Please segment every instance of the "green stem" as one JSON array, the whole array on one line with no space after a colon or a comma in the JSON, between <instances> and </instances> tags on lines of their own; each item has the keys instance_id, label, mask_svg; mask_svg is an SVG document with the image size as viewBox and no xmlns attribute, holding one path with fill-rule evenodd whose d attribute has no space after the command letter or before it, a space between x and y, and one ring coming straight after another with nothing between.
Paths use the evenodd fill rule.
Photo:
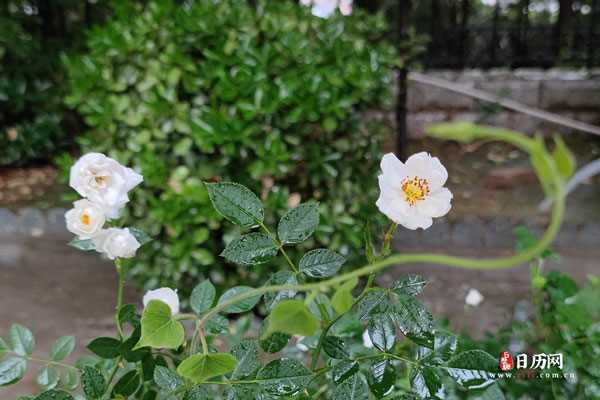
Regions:
<instances>
[{"instance_id":1,"label":"green stem","mask_svg":"<svg viewBox=\"0 0 600 400\"><path fill-rule=\"evenodd\" d=\"M120 339L123 339L124 335L119 318L119 313L122 306L123 300L123 291L125 280L125 276L122 264L118 258L115 262L115 265L118 276L118 280L117 301L115 311L115 317L114 315L115 322Z\"/></svg>"},{"instance_id":2,"label":"green stem","mask_svg":"<svg viewBox=\"0 0 600 400\"><path fill-rule=\"evenodd\" d=\"M34 362L41 363L39 364L53 365L61 367L75 370L79 370L79 368L70 365L55 361L39 358L27 355L21 355L11 351L7 351L3 354L10 354L16 357L28 360Z\"/></svg>"},{"instance_id":3,"label":"green stem","mask_svg":"<svg viewBox=\"0 0 600 400\"><path fill-rule=\"evenodd\" d=\"M208 347L204 333L204 332L201 328L199 331L199 336L201 341L203 353L205 355L209 354L208 353Z\"/></svg>"},{"instance_id":4,"label":"green stem","mask_svg":"<svg viewBox=\"0 0 600 400\"><path fill-rule=\"evenodd\" d=\"M113 388L111 384L118 370L120 363L122 359L123 358L119 357L111 371L111 372L107 381L107 390L105 393L102 398L104 399L104 396L107 396L109 400L110 399L110 395L112 392Z\"/></svg>"},{"instance_id":5,"label":"green stem","mask_svg":"<svg viewBox=\"0 0 600 400\"><path fill-rule=\"evenodd\" d=\"M556 192L556 200L553 206L550 224L541 239L533 246L523 252L509 257L489 259L466 258L447 255L425 253L393 255L384 259L338 276L319 282L295 285L290 284L265 286L243 293L217 305L205 314L199 321L201 325L220 311L240 301L266 293L291 290L296 291L308 291L325 289L341 283L353 278L357 278L377 272L393 265L412 263L426 263L446 265L452 267L471 270L488 270L513 268L538 256L549 246L557 234L560 227L565 207L562 186L558 184Z\"/></svg>"}]
</instances>

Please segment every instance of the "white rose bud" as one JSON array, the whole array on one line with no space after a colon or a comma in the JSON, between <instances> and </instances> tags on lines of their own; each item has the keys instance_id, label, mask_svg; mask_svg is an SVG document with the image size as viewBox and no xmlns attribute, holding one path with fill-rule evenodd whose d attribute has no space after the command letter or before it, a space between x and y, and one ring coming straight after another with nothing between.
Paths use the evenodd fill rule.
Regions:
<instances>
[{"instance_id":1,"label":"white rose bud","mask_svg":"<svg viewBox=\"0 0 600 400\"><path fill-rule=\"evenodd\" d=\"M148 303L153 300L157 300L161 301L165 303L170 307L172 315L175 315L179 313L179 300L177 291L170 288L164 287L158 289L147 291L143 298L143 303L146 307Z\"/></svg>"},{"instance_id":2,"label":"white rose bud","mask_svg":"<svg viewBox=\"0 0 600 400\"><path fill-rule=\"evenodd\" d=\"M130 258L134 256L138 248L141 246L137 239L130 232L128 228L121 229L117 228L110 228L108 229L102 230L96 235L92 239L97 251L98 251L106 255L109 259L113 260L117 258Z\"/></svg>"},{"instance_id":3,"label":"white rose bud","mask_svg":"<svg viewBox=\"0 0 600 400\"><path fill-rule=\"evenodd\" d=\"M384 154L381 163L382 174L378 176L380 191L380 196L376 203L379 210L394 222L412 230L419 228L426 229L432 225L434 218L441 217L447 214L451 208L452 193L444 185L448 177L447 171L437 157L431 157L426 151L410 156L404 164L392 153Z\"/></svg>"},{"instance_id":4,"label":"white rose bud","mask_svg":"<svg viewBox=\"0 0 600 400\"><path fill-rule=\"evenodd\" d=\"M83 239L88 239L93 237L100 232L105 222L105 218L103 210L100 207L86 199L82 199L74 202L74 208L66 212L65 217L68 230Z\"/></svg>"},{"instance_id":5,"label":"white rose bud","mask_svg":"<svg viewBox=\"0 0 600 400\"><path fill-rule=\"evenodd\" d=\"M78 192L81 196L89 199L103 209L106 217L110 219L118 217L120 209L129 201L128 192L143 181L143 177L131 169L123 166L116 161L100 153L88 153L80 158L72 167L70 173L70 186Z\"/></svg>"}]
</instances>

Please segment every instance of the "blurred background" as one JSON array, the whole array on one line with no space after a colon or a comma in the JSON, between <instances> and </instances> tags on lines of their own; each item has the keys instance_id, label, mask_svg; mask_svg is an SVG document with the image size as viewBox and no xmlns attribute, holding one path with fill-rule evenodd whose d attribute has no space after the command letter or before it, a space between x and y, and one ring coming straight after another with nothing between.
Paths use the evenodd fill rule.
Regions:
<instances>
[{"instance_id":1,"label":"blurred background","mask_svg":"<svg viewBox=\"0 0 600 400\"><path fill-rule=\"evenodd\" d=\"M363 227L368 218L380 232L386 220L376 212L378 162L383 152L394 151L404 156L424 149L439 157L449 170L449 187L454 193L453 210L426 232L399 230L394 240L397 252L429 251L481 257L511 254L518 240L513 231L516 226L527 227L526 236L541 233L549 217L537 209L544 196L524 153L499 143L460 144L425 139L423 127L432 122L465 120L519 130L528 134L561 135L575 153L579 167L599 157L600 138L568 123L573 120L600 127L600 0L355 0L348 16L336 10L326 18L315 16L312 8L293 0L153 0L149 1L67 0L0 0L0 334L6 333L12 321L30 326L44 349L61 334L75 334L80 340L79 355L88 339L111 330L116 276L110 263L66 246L71 237L64 227L64 213L76 197L67 184L68 167L84 152L101 151L142 172L145 182L134 192L123 222L146 230L154 239L128 267L127 301L139 303L142 290L168 285L188 294L198 281L207 277L224 288L239 282L260 286L280 266L275 262L250 270L229 265L216 255L239 232L221 219L211 207L202 181L233 180L251 187L266 202L271 225L288 208L311 198L320 201L321 225L315 237L306 247L329 246L346 255L354 267L364 263L362 244ZM413 265L386 272L380 279L384 285L402 273L417 272L431 280L424 298L437 316L478 339L531 315L529 270L526 266L507 272L463 272L433 265ZM600 183L590 178L570 197L565 223L545 268L565 271L581 286L589 275L598 275L600 232ZM436 79L567 118L566 123L557 124L419 80L416 76ZM465 296L473 288L485 298L478 307L465 306ZM20 393L29 380L9 394Z\"/></svg>"}]
</instances>

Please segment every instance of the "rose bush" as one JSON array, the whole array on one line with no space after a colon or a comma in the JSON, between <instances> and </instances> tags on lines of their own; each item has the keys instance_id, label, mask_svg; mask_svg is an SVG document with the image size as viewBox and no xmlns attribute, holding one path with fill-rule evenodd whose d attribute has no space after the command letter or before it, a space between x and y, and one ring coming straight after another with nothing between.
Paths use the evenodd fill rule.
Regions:
<instances>
[{"instance_id":1,"label":"rose bush","mask_svg":"<svg viewBox=\"0 0 600 400\"><path fill-rule=\"evenodd\" d=\"M242 183L258 194L272 212L265 217L273 223L289 206L308 199L318 200L321 219L319 229L303 246L329 246L351 259L360 253L361 236L356 227L373 213L378 188L361 184L376 175L380 147L390 129L376 119L362 118L370 110L385 110L393 100L391 78L399 59L393 45L382 39L387 29L384 18L357 10L347 17L336 11L326 20L311 15L311 8L289 1L258 1L256 8L241 0L188 2L154 1L120 6L107 24L90 32L87 54L66 59L70 85L67 102L81 114L90 129L78 140L85 151L101 151L134 167L144 176L145 183L133 196L123 216L125 223L146 230L155 240L143 249L127 272L147 288L180 284L182 293L187 295L195 280L210 277L220 286L236 280L256 282L278 267L268 262L248 272L213 256L239 232L239 228L226 223L212 208L202 180L227 180Z\"/></svg>"},{"instance_id":2,"label":"rose bush","mask_svg":"<svg viewBox=\"0 0 600 400\"><path fill-rule=\"evenodd\" d=\"M17 324L10 329L8 341L0 340L0 385L15 384L24 374L29 361L44 364L37 378L43 392L26 398L38 400L107 399L291 399L343 399L396 398L409 399L504 398L497 380L498 359L470 343L467 349L453 333L439 325L418 297L427 282L416 274L403 277L388 288L375 286L375 275L385 268L411 262L433 263L474 270L510 268L547 254L547 248L559 231L565 204L564 183L573 166L567 149L563 147L550 154L540 140L500 129L464 124L431 127L433 136L464 141L480 139L503 140L529 153L541 183L554 201L549 226L540 240L530 240L513 256L495 259L472 259L436 254L389 254L396 221L413 229L412 213L442 191L446 173L440 162L423 153L414 156L405 164L387 154L381 162L383 174L382 196L393 195L402 209L390 215L395 219L379 247L365 231L365 267L343 269L346 258L328 248L311 249L296 260L287 250L303 242L317 231L320 215L316 203L304 202L288 210L274 227L267 223L265 208L259 197L245 186L229 182L205 183L213 207L227 220L239 227L242 233L230 241L220 255L233 263L251 267L279 257L287 265L271 275L262 287L235 286L218 295L210 279L201 280L191 292L190 309L181 310L179 294L169 287L146 292L141 316L133 304L122 304L124 273L122 258L133 256L132 240L120 236L113 247L95 246L94 238L115 227L104 228L90 239L79 237L70 244L85 251L95 249L109 256L117 256L115 264L119 279L115 317L116 336L95 338L86 346L96 356L83 358L73 367L61 361L75 348L72 336L58 339L47 360L33 355L34 339L29 329ZM267 313L259 327L252 324L248 313L257 306ZM140 246L150 240L141 231L129 227ZM440 210L449 211L446 197ZM429 191L415 193L428 185Z\"/></svg>"}]
</instances>

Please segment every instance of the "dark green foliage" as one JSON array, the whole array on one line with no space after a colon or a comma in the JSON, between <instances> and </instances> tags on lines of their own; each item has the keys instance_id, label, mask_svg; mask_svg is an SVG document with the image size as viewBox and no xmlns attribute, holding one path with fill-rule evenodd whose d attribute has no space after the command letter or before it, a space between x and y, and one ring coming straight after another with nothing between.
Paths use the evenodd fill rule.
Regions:
<instances>
[{"instance_id":1,"label":"dark green foliage","mask_svg":"<svg viewBox=\"0 0 600 400\"><path fill-rule=\"evenodd\" d=\"M135 192L125 224L140 227L156 240L145 247L129 270L142 283L153 287L178 282L182 294L192 289L200 276L236 270L230 266L222 270L225 260L215 257L240 229L225 223L221 214L243 226L255 225L257 221L240 220L223 209L213 210L204 182L233 180L249 186L269 206L265 222L272 226L285 213L290 196L319 201L321 226L305 244L307 249L317 243L346 255L359 253L361 238L356 228L374 208L377 190L376 177L381 145L386 133L381 124L361 117L367 110L384 108L391 99L391 74L397 58L393 46L380 40L387 28L382 16L370 16L358 11L348 18L338 15L326 21L311 16L308 8L288 1L262 1L256 9L239 0L189 2L184 8L172 1L149 1L145 6L131 5L123 12L117 10L106 26L93 29L88 40L89 52L81 57L69 57L66 63L71 84L67 102L81 114L90 128L80 141L84 149L105 152L127 164L141 169L145 184ZM296 231L283 222L279 232L285 242L300 242L310 235L314 225L314 214L298 213L283 221L303 220ZM275 268L269 263L245 273L245 282ZM231 274L227 287L239 279Z\"/></svg>"}]
</instances>

